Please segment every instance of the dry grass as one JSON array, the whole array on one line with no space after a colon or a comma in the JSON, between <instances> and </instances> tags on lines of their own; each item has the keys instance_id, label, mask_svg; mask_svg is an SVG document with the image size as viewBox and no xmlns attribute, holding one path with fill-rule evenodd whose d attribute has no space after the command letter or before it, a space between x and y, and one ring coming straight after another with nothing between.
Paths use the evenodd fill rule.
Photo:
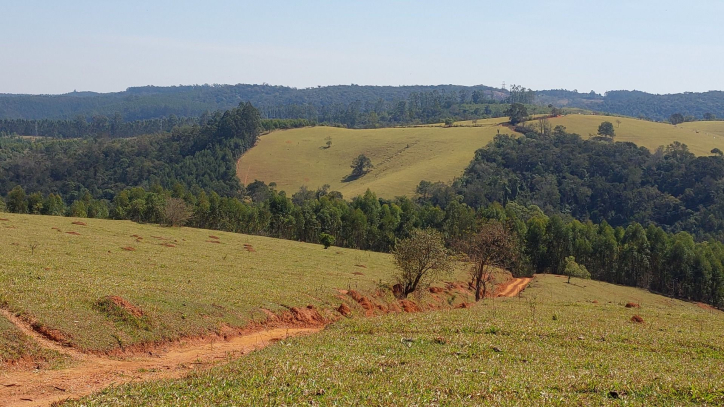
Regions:
<instances>
[{"instance_id":1,"label":"dry grass","mask_svg":"<svg viewBox=\"0 0 724 407\"><path fill-rule=\"evenodd\" d=\"M710 151L714 148L724 149L724 121L714 122L693 122L674 126L669 124L652 122L632 118L597 115L572 114L561 117L548 119L553 127L560 125L565 126L568 132L579 134L584 137L597 133L598 126L605 121L611 122L614 126L616 136L615 140L630 142L646 147L652 151L661 146L665 146L677 141L686 144L692 152L698 155L710 155ZM620 126L616 120L621 120Z\"/></svg>"},{"instance_id":2,"label":"dry grass","mask_svg":"<svg viewBox=\"0 0 724 407\"><path fill-rule=\"evenodd\" d=\"M400 128L390 128L367 130L353 130L329 127L314 127L273 132L261 137L257 145L244 154L237 164L237 173L242 182L250 183L257 179L266 182L276 182L277 188L291 194L304 185L313 190L326 184L343 193L345 197L352 197L363 193L369 188L381 197L390 198L402 195L412 195L421 180L448 182L461 175L472 159L476 150L486 145L498 133L512 133L509 129L498 125L508 119L500 118L478 121L479 127L470 127L473 123L460 123L460 127L444 128L438 125ZM341 182L351 172L350 163L360 154L365 154L370 158L375 168L365 176L350 182ZM332 142L331 148L323 148L329 136Z\"/></svg>"}]
</instances>

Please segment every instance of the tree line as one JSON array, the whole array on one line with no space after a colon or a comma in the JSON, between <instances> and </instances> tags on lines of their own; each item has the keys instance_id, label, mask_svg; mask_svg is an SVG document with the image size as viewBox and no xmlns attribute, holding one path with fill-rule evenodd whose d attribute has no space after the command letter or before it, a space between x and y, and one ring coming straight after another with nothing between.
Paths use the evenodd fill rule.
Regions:
<instances>
[{"instance_id":1,"label":"tree line","mask_svg":"<svg viewBox=\"0 0 724 407\"><path fill-rule=\"evenodd\" d=\"M448 247L457 248L472 238L483 239L484 244L471 247L487 248L502 244L509 245L505 266L519 276L540 273L566 274L572 260L585 267L596 280L644 288L679 298L704 302L720 307L724 305L724 245L720 242L697 242L688 232L668 233L652 223L645 227L636 222L623 226L614 227L607 223L582 222L557 215L548 216L535 205L522 205L510 200L505 207L497 202L475 209L456 198L443 207L432 203L432 197L381 199L369 191L348 201L339 193L323 188L314 191L303 188L290 197L257 180L246 187L243 198L221 196L214 192L186 190L179 182L170 191L157 185L149 190L139 187L124 189L111 199L94 199L88 191L67 206L59 194L26 193L21 186L14 187L0 203L0 209L13 212L132 220L138 222L173 224L251 234L329 245L386 252L394 251L399 240L408 238L424 228L438 231ZM508 240L490 240L502 234L485 227L493 221L503 226L512 238ZM486 284L481 270L477 282L478 290ZM472 256L483 256L476 251L462 250Z\"/></svg>"}]
</instances>

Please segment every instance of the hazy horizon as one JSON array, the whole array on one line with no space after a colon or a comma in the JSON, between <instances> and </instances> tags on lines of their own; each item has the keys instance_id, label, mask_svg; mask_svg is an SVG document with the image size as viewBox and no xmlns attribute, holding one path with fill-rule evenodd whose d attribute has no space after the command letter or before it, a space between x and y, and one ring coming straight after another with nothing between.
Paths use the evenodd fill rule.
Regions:
<instances>
[{"instance_id":1,"label":"hazy horizon","mask_svg":"<svg viewBox=\"0 0 724 407\"><path fill-rule=\"evenodd\" d=\"M613 90L636 90L659 94L724 90L720 68L724 63L724 28L717 20L724 12L724 3L708 0L688 3L657 1L591 3L563 0L541 3L528 0L489 4L468 0L450 1L443 5L429 1L405 1L352 3L317 0L303 3L272 1L261 4L251 2L213 1L200 4L188 1L173 1L109 3L75 0L61 3L38 1L7 4L0 18L0 33L3 37L4 64L0 65L0 94L62 94L74 91L119 92L129 87L204 84L273 84L301 88L352 84L386 86L457 84L468 86L482 84L495 87L515 83L535 90L562 89L601 93Z\"/></svg>"}]
</instances>

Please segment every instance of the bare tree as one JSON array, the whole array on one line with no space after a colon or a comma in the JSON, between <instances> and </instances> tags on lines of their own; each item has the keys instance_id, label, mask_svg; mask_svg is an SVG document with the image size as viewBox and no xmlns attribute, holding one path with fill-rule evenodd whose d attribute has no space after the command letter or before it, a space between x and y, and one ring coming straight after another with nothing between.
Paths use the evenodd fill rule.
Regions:
<instances>
[{"instance_id":1,"label":"bare tree","mask_svg":"<svg viewBox=\"0 0 724 407\"><path fill-rule=\"evenodd\" d=\"M178 198L167 198L164 209L164 217L168 225L173 226L183 226L187 222L191 215L191 211L185 200Z\"/></svg>"},{"instance_id":2,"label":"bare tree","mask_svg":"<svg viewBox=\"0 0 724 407\"><path fill-rule=\"evenodd\" d=\"M514 263L517 253L515 239L507 227L498 221L493 220L484 224L478 232L470 236L460 244L460 248L468 257L472 265L470 273L475 292L476 302L485 297L493 279L493 273L496 268L504 268Z\"/></svg>"},{"instance_id":3,"label":"bare tree","mask_svg":"<svg viewBox=\"0 0 724 407\"><path fill-rule=\"evenodd\" d=\"M429 285L442 275L448 274L452 269L452 262L449 252L445 247L442 236L439 232L432 230L425 230L415 229L409 238L398 241L393 252L395 263L397 267L395 278L402 288L400 295L404 299L419 288Z\"/></svg>"}]
</instances>

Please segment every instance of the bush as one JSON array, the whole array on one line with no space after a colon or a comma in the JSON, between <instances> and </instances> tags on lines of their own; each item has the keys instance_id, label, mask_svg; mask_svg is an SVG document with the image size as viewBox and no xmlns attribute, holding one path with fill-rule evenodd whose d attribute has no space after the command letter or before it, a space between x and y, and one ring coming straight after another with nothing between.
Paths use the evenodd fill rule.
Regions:
<instances>
[{"instance_id":1,"label":"bush","mask_svg":"<svg viewBox=\"0 0 724 407\"><path fill-rule=\"evenodd\" d=\"M320 243L324 245L324 249L327 249L335 243L335 237L329 234L325 233L321 233L319 237Z\"/></svg>"}]
</instances>

